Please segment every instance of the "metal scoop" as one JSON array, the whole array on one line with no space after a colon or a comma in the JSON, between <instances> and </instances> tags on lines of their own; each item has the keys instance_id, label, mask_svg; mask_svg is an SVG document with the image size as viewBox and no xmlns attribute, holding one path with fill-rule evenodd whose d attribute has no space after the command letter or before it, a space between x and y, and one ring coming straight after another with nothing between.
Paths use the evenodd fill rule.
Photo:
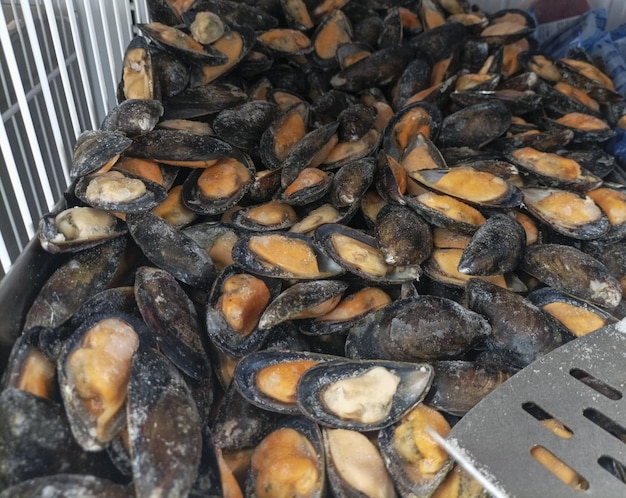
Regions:
<instances>
[{"instance_id":1,"label":"metal scoop","mask_svg":"<svg viewBox=\"0 0 626 498\"><path fill-rule=\"evenodd\" d=\"M626 318L619 323L606 327L569 343L539 359L515 375L468 412L453 428L448 438L441 443L457 461L480 480L491 495L498 497L552 497L596 497L609 498L626 496L626 359Z\"/></svg>"}]
</instances>

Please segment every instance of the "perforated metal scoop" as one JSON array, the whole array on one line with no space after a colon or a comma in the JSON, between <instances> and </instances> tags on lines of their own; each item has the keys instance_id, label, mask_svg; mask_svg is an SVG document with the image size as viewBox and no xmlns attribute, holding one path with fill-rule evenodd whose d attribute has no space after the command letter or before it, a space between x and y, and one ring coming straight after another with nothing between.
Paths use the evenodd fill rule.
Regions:
<instances>
[{"instance_id":1,"label":"perforated metal scoop","mask_svg":"<svg viewBox=\"0 0 626 498\"><path fill-rule=\"evenodd\" d=\"M494 496L519 497L598 497L626 497L626 319L567 344L541 358L515 375L466 414L452 430L445 445L461 465L480 472L489 485L488 489Z\"/></svg>"}]
</instances>

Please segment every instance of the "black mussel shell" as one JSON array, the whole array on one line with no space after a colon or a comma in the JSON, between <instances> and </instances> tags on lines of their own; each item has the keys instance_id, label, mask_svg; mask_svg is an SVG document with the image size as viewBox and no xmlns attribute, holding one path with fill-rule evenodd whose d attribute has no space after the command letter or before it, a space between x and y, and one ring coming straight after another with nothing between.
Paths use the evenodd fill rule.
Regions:
<instances>
[{"instance_id":1,"label":"black mussel shell","mask_svg":"<svg viewBox=\"0 0 626 498\"><path fill-rule=\"evenodd\" d=\"M309 110L308 104L304 103L300 103L295 105L281 115L277 117L261 136L259 147L259 151L262 162L268 169L277 169L281 167L284 160L299 140L303 138L307 133Z\"/></svg>"},{"instance_id":2,"label":"black mussel shell","mask_svg":"<svg viewBox=\"0 0 626 498\"><path fill-rule=\"evenodd\" d=\"M135 273L135 282L134 286L136 300L144 320L153 331L160 350L185 374L197 380L210 377L210 368L207 354L201 340L202 328L193 303L187 296L174 277L164 270L144 266L137 269ZM168 302L166 306L159 305Z\"/></svg>"},{"instance_id":3,"label":"black mussel shell","mask_svg":"<svg viewBox=\"0 0 626 498\"><path fill-rule=\"evenodd\" d=\"M127 244L127 239L123 236L107 242L72 254L71 258L59 266L51 275L39 291L27 312L24 320L23 332L37 326L55 328L69 320L85 301L106 287L110 285L120 262Z\"/></svg>"},{"instance_id":4,"label":"black mussel shell","mask_svg":"<svg viewBox=\"0 0 626 498\"><path fill-rule=\"evenodd\" d=\"M338 209L357 205L365 192L370 186L374 178L375 164L374 160L370 158L364 158L349 162L338 169L333 178L330 193L330 198L333 206Z\"/></svg>"},{"instance_id":5,"label":"black mussel shell","mask_svg":"<svg viewBox=\"0 0 626 498\"><path fill-rule=\"evenodd\" d=\"M314 318L330 311L337 305L348 286L345 282L337 280L311 280L297 283L287 288L269 304L261 316L259 322L259 328L268 329L286 321L307 318Z\"/></svg>"},{"instance_id":6,"label":"black mussel shell","mask_svg":"<svg viewBox=\"0 0 626 498\"><path fill-rule=\"evenodd\" d=\"M128 397L127 406L129 439L134 486L138 494L149 494L158 488L166 494L182 493L186 495L195 482L201 457L202 436L201 431L202 423L189 388L176 368L160 353L148 348L138 350L134 359L128 389ZM158 436L154 433L158 429Z\"/></svg>"},{"instance_id":7,"label":"black mussel shell","mask_svg":"<svg viewBox=\"0 0 626 498\"><path fill-rule=\"evenodd\" d=\"M480 148L504 134L511 124L511 111L505 104L494 100L465 107L445 117L441 124L441 128L436 140L439 147L453 147L464 146Z\"/></svg>"},{"instance_id":8,"label":"black mussel shell","mask_svg":"<svg viewBox=\"0 0 626 498\"><path fill-rule=\"evenodd\" d=\"M294 208L288 203L282 200L271 200L262 204L252 205L238 209L232 213L229 221L231 225L243 230L257 232L267 232L287 229L294 225L299 218Z\"/></svg>"},{"instance_id":9,"label":"black mussel shell","mask_svg":"<svg viewBox=\"0 0 626 498\"><path fill-rule=\"evenodd\" d=\"M434 375L432 386L425 400L429 405L452 415L463 416L487 395L499 387L511 374L504 370L475 361L453 360L433 361Z\"/></svg>"},{"instance_id":10,"label":"black mussel shell","mask_svg":"<svg viewBox=\"0 0 626 498\"><path fill-rule=\"evenodd\" d=\"M129 99L122 102L111 110L104 119L101 125L101 130L105 131L121 133L132 137L152 130L157 124L164 112L163 106L160 101L156 100L138 99Z\"/></svg>"},{"instance_id":11,"label":"black mussel shell","mask_svg":"<svg viewBox=\"0 0 626 498\"><path fill-rule=\"evenodd\" d=\"M353 358L377 358L398 361L419 361L458 358L475 347L491 334L491 328L485 319L477 313L471 311L450 299L429 295L425 295L409 299L398 300L350 329L346 342L346 355Z\"/></svg>"},{"instance_id":12,"label":"black mussel shell","mask_svg":"<svg viewBox=\"0 0 626 498\"><path fill-rule=\"evenodd\" d=\"M188 87L181 92L166 99L165 104L164 119L189 119L198 118L217 113L222 110L243 103L247 98L247 94L240 88L234 85L227 83L211 84L193 87Z\"/></svg>"},{"instance_id":13,"label":"black mussel shell","mask_svg":"<svg viewBox=\"0 0 626 498\"><path fill-rule=\"evenodd\" d=\"M511 358L513 363L517 362L521 366L525 366L531 363L540 356L545 354L568 341L574 338L556 319L544 312L520 295L481 279L471 278L465 286L465 299L470 309L487 317L493 331L489 339L490 347L497 350L504 350Z\"/></svg>"},{"instance_id":14,"label":"black mussel shell","mask_svg":"<svg viewBox=\"0 0 626 498\"><path fill-rule=\"evenodd\" d=\"M74 473L60 473L56 474L34 477L15 484L0 492L0 498L10 498L30 496L70 496L118 498L128 498L130 489L125 485L119 484L107 479L88 474Z\"/></svg>"},{"instance_id":15,"label":"black mussel shell","mask_svg":"<svg viewBox=\"0 0 626 498\"><path fill-rule=\"evenodd\" d=\"M431 384L433 374L432 367L426 364L395 362L379 360L347 361L326 362L310 368L301 377L298 383L296 396L299 407L305 415L323 426L362 431L377 430L395 422L424 398ZM369 386L367 394L361 390L364 384ZM347 382L343 388L336 383ZM378 394L382 396L377 399L374 395Z\"/></svg>"},{"instance_id":16,"label":"black mussel shell","mask_svg":"<svg viewBox=\"0 0 626 498\"><path fill-rule=\"evenodd\" d=\"M254 100L220 111L215 117L212 123L213 128L219 137L237 147L246 151L250 151L258 147L262 134L276 118L278 115L278 107L275 103L261 100Z\"/></svg>"},{"instance_id":17,"label":"black mussel shell","mask_svg":"<svg viewBox=\"0 0 626 498\"><path fill-rule=\"evenodd\" d=\"M496 214L488 219L473 235L463 252L458 269L461 273L472 275L494 275L509 272L516 269L522 256L523 251L526 245L526 234L521 224L512 216L505 214Z\"/></svg>"},{"instance_id":18,"label":"black mussel shell","mask_svg":"<svg viewBox=\"0 0 626 498\"><path fill-rule=\"evenodd\" d=\"M430 227L425 220L418 215L414 210L407 206L390 205L383 207L377 216L374 231L378 246L382 252L388 264L399 266L421 264L428 258L433 248L432 236Z\"/></svg>"},{"instance_id":19,"label":"black mussel shell","mask_svg":"<svg viewBox=\"0 0 626 498\"><path fill-rule=\"evenodd\" d=\"M618 281L599 260L574 247L560 244L541 244L527 247L522 262L522 269L546 284L565 293L607 309L615 308L620 302L622 298L622 290Z\"/></svg>"},{"instance_id":20,"label":"black mussel shell","mask_svg":"<svg viewBox=\"0 0 626 498\"><path fill-rule=\"evenodd\" d=\"M384 131L383 148L387 154L399 160L404 156L405 151L413 137L420 133L430 140L434 140L437 136L441 125L442 117L441 110L435 105L423 102L417 102L406 106L396 113L389 121Z\"/></svg>"},{"instance_id":21,"label":"black mussel shell","mask_svg":"<svg viewBox=\"0 0 626 498\"><path fill-rule=\"evenodd\" d=\"M247 26L256 31L270 29L278 26L278 19L270 13L270 9L257 7L246 3L242 3L228 0L198 0L193 3L191 10L198 12L203 11L208 11L216 13L225 21L230 24L241 26Z\"/></svg>"},{"instance_id":22,"label":"black mussel shell","mask_svg":"<svg viewBox=\"0 0 626 498\"><path fill-rule=\"evenodd\" d=\"M157 129L134 138L132 146L127 150L127 155L155 160L162 163L185 167L205 167L211 164L217 159L230 156L233 152L232 146L225 142L212 136L200 135L187 131L160 129Z\"/></svg>"},{"instance_id":23,"label":"black mussel shell","mask_svg":"<svg viewBox=\"0 0 626 498\"><path fill-rule=\"evenodd\" d=\"M212 259L197 243L167 222L149 212L140 213L127 215L126 220L130 234L148 259L157 266L171 273L176 279L194 287L207 291L211 287L215 271Z\"/></svg>"},{"instance_id":24,"label":"black mussel shell","mask_svg":"<svg viewBox=\"0 0 626 498\"><path fill-rule=\"evenodd\" d=\"M70 169L70 178L78 178L94 172L98 170L105 170L111 167L117 160L122 153L130 147L132 140L121 133L115 131L95 130L86 130L78 138L74 147L72 165Z\"/></svg>"}]
</instances>

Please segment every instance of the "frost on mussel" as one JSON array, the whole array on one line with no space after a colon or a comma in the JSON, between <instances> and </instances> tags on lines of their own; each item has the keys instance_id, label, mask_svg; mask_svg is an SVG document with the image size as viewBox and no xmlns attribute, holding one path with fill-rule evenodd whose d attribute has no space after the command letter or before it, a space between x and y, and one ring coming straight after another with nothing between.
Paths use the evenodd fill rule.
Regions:
<instances>
[{"instance_id":1,"label":"frost on mussel","mask_svg":"<svg viewBox=\"0 0 626 498\"><path fill-rule=\"evenodd\" d=\"M74 147L72 164L69 175L73 178L78 178L97 171L102 172L109 170L115 163L123 152L131 145L132 140L121 133L115 131L95 130L89 130L82 133L78 138Z\"/></svg>"},{"instance_id":2,"label":"frost on mussel","mask_svg":"<svg viewBox=\"0 0 626 498\"><path fill-rule=\"evenodd\" d=\"M134 489L138 496L148 496L156 489L160 489L164 495L186 495L196 480L202 451L201 420L190 390L179 371L161 353L149 348L142 348L137 351L133 360L128 387L127 416Z\"/></svg>"},{"instance_id":3,"label":"frost on mussel","mask_svg":"<svg viewBox=\"0 0 626 498\"><path fill-rule=\"evenodd\" d=\"M201 336L202 328L193 303L187 296L175 278L165 270L145 266L137 269L135 276L134 292L137 303L144 320L152 329L158 345L165 355L183 372L194 379L202 379L209 376L210 370L207 354L202 343Z\"/></svg>"},{"instance_id":4,"label":"frost on mussel","mask_svg":"<svg viewBox=\"0 0 626 498\"><path fill-rule=\"evenodd\" d=\"M324 426L362 431L376 430L395 422L425 397L432 380L432 368L426 364L397 362L378 360L356 361L345 360L318 364L308 369L301 377L297 385L296 396L298 407L309 417Z\"/></svg>"}]
</instances>

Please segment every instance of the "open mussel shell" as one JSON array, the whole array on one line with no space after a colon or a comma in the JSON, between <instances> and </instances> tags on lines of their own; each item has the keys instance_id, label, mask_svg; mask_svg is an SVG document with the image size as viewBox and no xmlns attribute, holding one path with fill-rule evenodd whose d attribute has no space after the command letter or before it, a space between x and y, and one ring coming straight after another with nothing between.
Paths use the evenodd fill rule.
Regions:
<instances>
[{"instance_id":1,"label":"open mussel shell","mask_svg":"<svg viewBox=\"0 0 626 498\"><path fill-rule=\"evenodd\" d=\"M384 131L383 148L389 155L395 158L399 161L403 156L411 140L419 133L432 141L438 134L442 119L442 115L440 110L437 106L423 102L417 102L404 107L395 114L388 123Z\"/></svg>"},{"instance_id":2,"label":"open mussel shell","mask_svg":"<svg viewBox=\"0 0 626 498\"><path fill-rule=\"evenodd\" d=\"M341 429L334 429L323 427L322 432L326 457L326 464L329 486L334 497L341 498L372 496L396 497L397 493L394 487L394 480L387 470L377 445L364 434L353 430Z\"/></svg>"},{"instance_id":3,"label":"open mussel shell","mask_svg":"<svg viewBox=\"0 0 626 498\"><path fill-rule=\"evenodd\" d=\"M287 202L276 200L271 200L261 204L238 208L231 214L229 222L232 225L240 229L251 232L269 232L288 229L298 221L298 216L294 208Z\"/></svg>"},{"instance_id":4,"label":"open mussel shell","mask_svg":"<svg viewBox=\"0 0 626 498\"><path fill-rule=\"evenodd\" d=\"M240 266L250 272L257 275L287 279L301 279L314 280L333 277L342 274L345 270L317 246L311 237L293 233L268 232L264 234L252 234L241 237L232 250L233 259Z\"/></svg>"},{"instance_id":5,"label":"open mussel shell","mask_svg":"<svg viewBox=\"0 0 626 498\"><path fill-rule=\"evenodd\" d=\"M433 370L428 364L409 363L375 360L352 361L351 360L323 363L312 367L303 374L298 382L296 394L298 405L305 415L323 426L361 431L377 430L395 422L424 398L432 382Z\"/></svg>"},{"instance_id":6,"label":"open mussel shell","mask_svg":"<svg viewBox=\"0 0 626 498\"><path fill-rule=\"evenodd\" d=\"M117 101L121 102L127 99L135 99L160 100L161 96L160 84L159 79L156 75L156 70L152 56L153 48L149 44L147 39L142 36L135 36L128 45L124 54L122 73L117 92Z\"/></svg>"},{"instance_id":7,"label":"open mussel shell","mask_svg":"<svg viewBox=\"0 0 626 498\"><path fill-rule=\"evenodd\" d=\"M522 269L546 284L565 293L607 309L615 308L620 302L622 298L622 290L619 282L599 260L574 247L560 244L541 244L527 247L521 265Z\"/></svg>"},{"instance_id":8,"label":"open mussel shell","mask_svg":"<svg viewBox=\"0 0 626 498\"><path fill-rule=\"evenodd\" d=\"M309 368L321 362L334 361L343 358L334 356L304 351L264 350L252 353L242 358L235 368L233 379L238 390L249 402L263 409L285 414L297 415L301 413L296 402L296 385L302 374Z\"/></svg>"},{"instance_id":9,"label":"open mussel shell","mask_svg":"<svg viewBox=\"0 0 626 498\"><path fill-rule=\"evenodd\" d=\"M584 91L592 98L601 102L611 102L623 100L623 96L615 91L614 84L610 77L604 73L592 63L578 59L565 57L554 61L554 65L558 70L563 80L576 87Z\"/></svg>"},{"instance_id":10,"label":"open mussel shell","mask_svg":"<svg viewBox=\"0 0 626 498\"><path fill-rule=\"evenodd\" d=\"M294 180L294 181L275 195L275 199L289 204L295 206L305 206L313 203L323 198L330 189L334 175L318 168L309 167L302 170Z\"/></svg>"},{"instance_id":11,"label":"open mussel shell","mask_svg":"<svg viewBox=\"0 0 626 498\"><path fill-rule=\"evenodd\" d=\"M626 237L626 191L618 189L612 188L607 185L587 192L587 196L591 198L600 208L606 215L610 223L609 231L600 238L604 243L611 243L619 241Z\"/></svg>"},{"instance_id":12,"label":"open mussel shell","mask_svg":"<svg viewBox=\"0 0 626 498\"><path fill-rule=\"evenodd\" d=\"M293 105L287 110L278 116L262 134L259 143L259 153L262 161L265 166L270 169L279 169L293 147L306 135L307 131L309 116L309 107L307 103L303 102Z\"/></svg>"},{"instance_id":13,"label":"open mussel shell","mask_svg":"<svg viewBox=\"0 0 626 498\"><path fill-rule=\"evenodd\" d=\"M104 171L110 169L124 151L130 147L132 140L123 134L115 131L95 130L86 130L78 138L74 147L73 154L72 165L70 169L70 177L74 179L81 177L99 170Z\"/></svg>"},{"instance_id":14,"label":"open mussel shell","mask_svg":"<svg viewBox=\"0 0 626 498\"><path fill-rule=\"evenodd\" d=\"M565 157L555 153L543 152L531 147L524 147L510 152L509 159L521 169L538 178L542 185L578 191L586 191L597 187L603 182L600 178L587 171L574 159Z\"/></svg>"},{"instance_id":15,"label":"open mussel shell","mask_svg":"<svg viewBox=\"0 0 626 498\"><path fill-rule=\"evenodd\" d=\"M185 206L197 213L207 215L214 215L222 213L235 205L246 193L253 181L255 173L254 163L243 151L228 157L218 158L215 163L205 168L197 169L190 173L183 184L182 197Z\"/></svg>"},{"instance_id":16,"label":"open mussel shell","mask_svg":"<svg viewBox=\"0 0 626 498\"><path fill-rule=\"evenodd\" d=\"M94 208L76 206L47 214L42 217L39 227L38 237L43 249L52 253L73 252L97 245L105 241L121 236L127 232L126 228L121 220L106 211Z\"/></svg>"},{"instance_id":17,"label":"open mussel shell","mask_svg":"<svg viewBox=\"0 0 626 498\"><path fill-rule=\"evenodd\" d=\"M562 323L575 337L580 337L617 321L615 317L601 308L594 306L587 302L569 295L565 294L550 287L542 287L531 292L527 297L529 301L554 317Z\"/></svg>"},{"instance_id":18,"label":"open mussel shell","mask_svg":"<svg viewBox=\"0 0 626 498\"><path fill-rule=\"evenodd\" d=\"M525 10L509 8L498 11L489 16L489 24L486 28L482 30L480 35L481 39L486 41L490 44L496 45L512 43L533 33L536 27L536 21Z\"/></svg>"},{"instance_id":19,"label":"open mussel shell","mask_svg":"<svg viewBox=\"0 0 626 498\"><path fill-rule=\"evenodd\" d=\"M398 422L381 430L378 437L378 444L390 475L394 476L394 484L402 496L429 496L443 480L453 465L453 460L448 456L447 452L435 444L428 432L427 427L436 432L443 437L447 437L451 427L441 413L421 402Z\"/></svg>"},{"instance_id":20,"label":"open mussel shell","mask_svg":"<svg viewBox=\"0 0 626 498\"><path fill-rule=\"evenodd\" d=\"M243 26L237 26L236 29L230 29L211 45L213 49L225 55L227 59L224 63L216 65L212 64L206 65L202 65L199 70L198 78L201 85L207 85L217 80L231 71L242 61L251 50L255 43L255 36L253 31Z\"/></svg>"},{"instance_id":21,"label":"open mussel shell","mask_svg":"<svg viewBox=\"0 0 626 498\"><path fill-rule=\"evenodd\" d=\"M323 315L336 307L348 286L345 282L337 280L310 280L296 283L286 289L269 304L259 319L259 328L268 329L287 321L299 319L312 318Z\"/></svg>"},{"instance_id":22,"label":"open mussel shell","mask_svg":"<svg viewBox=\"0 0 626 498\"><path fill-rule=\"evenodd\" d=\"M131 173L124 171L113 170L104 173L85 176L80 178L75 185L74 194L87 205L98 209L123 213L138 213L152 209L167 198L167 192L161 185Z\"/></svg>"},{"instance_id":23,"label":"open mussel shell","mask_svg":"<svg viewBox=\"0 0 626 498\"><path fill-rule=\"evenodd\" d=\"M92 316L78 327L65 343L59 356L57 364L58 377L63 401L73 434L77 442L87 451L101 450L118 435L126 423L125 405L133 358L143 337L148 337L149 333L144 323L134 315L118 313L114 315L102 314Z\"/></svg>"},{"instance_id":24,"label":"open mussel shell","mask_svg":"<svg viewBox=\"0 0 626 498\"><path fill-rule=\"evenodd\" d=\"M164 112L163 106L160 101L156 100L140 99L127 99L116 106L106 116L101 125L101 130L106 131L122 133L128 136L135 136L152 130L157 124Z\"/></svg>"},{"instance_id":25,"label":"open mussel shell","mask_svg":"<svg viewBox=\"0 0 626 498\"><path fill-rule=\"evenodd\" d=\"M417 264L402 266L395 266L388 264L374 237L361 230L334 223L330 223L319 226L315 231L314 237L317 242L336 263L347 271L368 281L394 283L400 283L408 281L417 280L421 274L421 267Z\"/></svg>"},{"instance_id":26,"label":"open mussel shell","mask_svg":"<svg viewBox=\"0 0 626 498\"><path fill-rule=\"evenodd\" d=\"M202 44L196 40L190 35L180 29L157 22L138 24L140 31L159 46L173 55L191 63L210 65L217 65L227 63L227 57L221 52L215 49L209 44Z\"/></svg>"},{"instance_id":27,"label":"open mussel shell","mask_svg":"<svg viewBox=\"0 0 626 498\"><path fill-rule=\"evenodd\" d=\"M353 31L351 21L342 9L336 9L318 23L316 28L312 36L313 50L311 54L312 61L321 68L333 68L338 65L337 56L337 49L341 44L352 42Z\"/></svg>"},{"instance_id":28,"label":"open mussel shell","mask_svg":"<svg viewBox=\"0 0 626 498\"><path fill-rule=\"evenodd\" d=\"M522 189L525 206L531 214L559 233L575 239L586 240L598 239L608 232L611 226L608 218L589 196L566 190L544 187L527 187Z\"/></svg>"},{"instance_id":29,"label":"open mussel shell","mask_svg":"<svg viewBox=\"0 0 626 498\"><path fill-rule=\"evenodd\" d=\"M425 219L437 227L448 228L453 231L470 235L474 233L479 227L485 223L486 219L483 214L474 207L465 202L450 196L433 192L426 189L414 182L409 184L408 193L404 197L407 205L412 208Z\"/></svg>"},{"instance_id":30,"label":"open mussel shell","mask_svg":"<svg viewBox=\"0 0 626 498\"><path fill-rule=\"evenodd\" d=\"M392 302L391 296L380 287L362 287L344 297L334 309L320 316L305 322L301 325L299 329L302 334L309 335L323 335L335 333L347 332L350 328L358 323L366 316L388 305Z\"/></svg>"},{"instance_id":31,"label":"open mussel shell","mask_svg":"<svg viewBox=\"0 0 626 498\"><path fill-rule=\"evenodd\" d=\"M615 136L616 133L605 120L590 114L579 112L569 112L560 117L552 119L544 118L541 123L548 129L567 129L573 132L572 143L598 143L606 141Z\"/></svg>"},{"instance_id":32,"label":"open mussel shell","mask_svg":"<svg viewBox=\"0 0 626 498\"><path fill-rule=\"evenodd\" d=\"M196 242L164 220L149 212L127 214L126 221L129 232L146 257L156 266L169 272L178 280L194 287L204 290L209 290L214 278L215 268L211 257Z\"/></svg>"},{"instance_id":33,"label":"open mussel shell","mask_svg":"<svg viewBox=\"0 0 626 498\"><path fill-rule=\"evenodd\" d=\"M187 296L173 276L164 270L143 266L136 270L134 287L137 304L144 320L152 329L158 345L165 355L183 372L192 378L200 380L210 376L210 368L207 354L202 343L201 336L202 328L193 303ZM159 303L169 302L167 306L160 306Z\"/></svg>"},{"instance_id":34,"label":"open mussel shell","mask_svg":"<svg viewBox=\"0 0 626 498\"><path fill-rule=\"evenodd\" d=\"M205 313L206 328L210 341L220 350L232 356L241 357L260 348L268 335L270 329L261 329L258 324L262 314L271 301L277 296L280 290L280 285L279 281L252 275L232 266L224 269L215 281L208 300Z\"/></svg>"},{"instance_id":35,"label":"open mussel shell","mask_svg":"<svg viewBox=\"0 0 626 498\"><path fill-rule=\"evenodd\" d=\"M470 166L459 165L448 169L432 169L416 171L411 177L423 185L438 192L452 196L477 206L490 207L514 207L519 206L522 200L522 194L516 186L496 175L487 171L478 170Z\"/></svg>"},{"instance_id":36,"label":"open mussel shell","mask_svg":"<svg viewBox=\"0 0 626 498\"><path fill-rule=\"evenodd\" d=\"M198 244L203 249L207 252L213 261L217 270L220 271L234 263L232 256L232 248L241 235L240 230L232 226L217 222L205 222L192 225L183 229L182 232Z\"/></svg>"},{"instance_id":37,"label":"open mussel shell","mask_svg":"<svg viewBox=\"0 0 626 498\"><path fill-rule=\"evenodd\" d=\"M281 423L261 441L252 453L250 467L246 477L245 488L246 496L257 498L268 496L268 489L271 496L305 496L313 498L321 498L325 496L326 477L324 452L320 427L303 417L291 417Z\"/></svg>"}]
</instances>

